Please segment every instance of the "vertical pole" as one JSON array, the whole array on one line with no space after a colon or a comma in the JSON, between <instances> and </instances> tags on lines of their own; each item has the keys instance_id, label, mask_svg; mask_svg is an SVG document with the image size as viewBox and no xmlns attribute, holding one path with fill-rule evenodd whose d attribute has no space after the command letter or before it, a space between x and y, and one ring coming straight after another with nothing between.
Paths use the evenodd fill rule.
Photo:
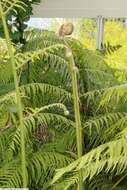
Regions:
<instances>
[{"instance_id":1,"label":"vertical pole","mask_svg":"<svg viewBox=\"0 0 127 190\"><path fill-rule=\"evenodd\" d=\"M97 31L96 44L96 49L102 50L101 49L101 44L103 43L104 29L104 18L102 16L98 16L97 19Z\"/></svg>"}]
</instances>

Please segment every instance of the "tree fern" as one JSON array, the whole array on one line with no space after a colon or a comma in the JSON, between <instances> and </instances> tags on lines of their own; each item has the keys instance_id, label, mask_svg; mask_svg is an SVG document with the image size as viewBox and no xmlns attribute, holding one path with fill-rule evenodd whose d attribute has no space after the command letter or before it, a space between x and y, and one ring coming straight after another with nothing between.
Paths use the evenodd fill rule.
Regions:
<instances>
[{"instance_id":1,"label":"tree fern","mask_svg":"<svg viewBox=\"0 0 127 190\"><path fill-rule=\"evenodd\" d=\"M94 52L89 50L85 50L80 42L72 38L60 38L53 32L37 30L29 30L24 32L24 38L27 42L20 50L12 43L16 70L18 77L19 88L22 104L24 131L27 177L26 176L28 187L33 190L42 188L45 190L50 189L68 189L75 190L79 181L79 171L83 171L84 187L91 190L106 188L111 188L119 183L119 179L114 179L116 175L121 179L126 175L126 126L127 122L126 107L126 79L124 76L124 81L119 78L116 72L119 72L120 77L121 71L116 71L106 64L105 57L99 52ZM19 126L19 121L15 90L13 80L13 74L10 70L10 57L7 51L7 44L3 39L0 43L1 52L0 59L0 86L2 89L0 93L0 152L1 156L0 161L0 187L22 187L22 175L20 163L20 150L21 130ZM79 137L79 141L83 144L83 156L78 159L77 154L75 127L75 119L73 105L75 85L73 83L73 92L71 88L71 82L72 72L78 80L77 88L80 92L77 101L81 116L80 130L83 132L83 138ZM70 61L66 55L66 48L71 49L73 54L73 60ZM53 186L49 185L56 169L66 166L58 171L53 181ZM18 6L22 6L19 1L15 1L14 9ZM77 112L77 105L74 110ZM72 61L74 65L71 68ZM11 8L11 4L7 5ZM46 137L46 141L42 140Z\"/></svg>"}]
</instances>

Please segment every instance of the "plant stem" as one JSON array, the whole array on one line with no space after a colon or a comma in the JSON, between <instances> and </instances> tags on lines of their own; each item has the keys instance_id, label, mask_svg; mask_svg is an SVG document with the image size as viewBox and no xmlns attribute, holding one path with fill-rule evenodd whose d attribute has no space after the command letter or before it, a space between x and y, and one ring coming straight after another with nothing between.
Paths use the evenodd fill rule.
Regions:
<instances>
[{"instance_id":1,"label":"plant stem","mask_svg":"<svg viewBox=\"0 0 127 190\"><path fill-rule=\"evenodd\" d=\"M10 39L7 25L6 20L6 18L2 8L1 3L0 2L0 15L2 20L5 36L7 44L11 64L13 73L14 81L16 93L16 98L18 110L19 120L20 129L21 133L21 159L22 175L23 183L23 187L26 187L27 186L26 169L26 165L25 150L25 146L24 129L23 114L22 107L20 93L18 82L18 78L16 70L14 54Z\"/></svg>"},{"instance_id":2,"label":"plant stem","mask_svg":"<svg viewBox=\"0 0 127 190\"><path fill-rule=\"evenodd\" d=\"M76 130L77 146L77 155L79 159L82 155L82 133L81 120L80 116L79 99L78 90L77 73L77 68L76 68L72 52L70 48L67 48L67 56L69 63L69 65L71 73L72 83L73 94L74 108L75 116ZM79 174L79 179L78 190L83 190L83 179L82 172L80 169Z\"/></svg>"},{"instance_id":3,"label":"plant stem","mask_svg":"<svg viewBox=\"0 0 127 190\"><path fill-rule=\"evenodd\" d=\"M126 173L125 175L124 175L115 183L111 189L112 190L116 189L116 188L122 181L127 175Z\"/></svg>"}]
</instances>

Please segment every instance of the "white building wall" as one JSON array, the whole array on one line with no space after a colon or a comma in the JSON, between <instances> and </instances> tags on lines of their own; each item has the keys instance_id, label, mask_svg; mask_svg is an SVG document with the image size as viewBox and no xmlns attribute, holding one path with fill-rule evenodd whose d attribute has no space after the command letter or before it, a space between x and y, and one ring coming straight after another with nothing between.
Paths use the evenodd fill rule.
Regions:
<instances>
[{"instance_id":1,"label":"white building wall","mask_svg":"<svg viewBox=\"0 0 127 190\"><path fill-rule=\"evenodd\" d=\"M127 0L42 0L42 3L39 5L35 5L34 8L34 17L77 17L95 17L99 15L101 15L105 17L127 17Z\"/></svg>"}]
</instances>

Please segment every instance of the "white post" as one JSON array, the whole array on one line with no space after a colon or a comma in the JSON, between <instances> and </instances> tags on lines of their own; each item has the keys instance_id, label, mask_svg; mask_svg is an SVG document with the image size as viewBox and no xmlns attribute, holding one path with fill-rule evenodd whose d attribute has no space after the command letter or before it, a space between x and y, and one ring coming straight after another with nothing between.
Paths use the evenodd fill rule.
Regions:
<instances>
[{"instance_id":1,"label":"white post","mask_svg":"<svg viewBox=\"0 0 127 190\"><path fill-rule=\"evenodd\" d=\"M97 19L97 31L96 44L96 49L102 50L101 49L101 44L103 43L104 29L104 18L102 16L98 16Z\"/></svg>"}]
</instances>

